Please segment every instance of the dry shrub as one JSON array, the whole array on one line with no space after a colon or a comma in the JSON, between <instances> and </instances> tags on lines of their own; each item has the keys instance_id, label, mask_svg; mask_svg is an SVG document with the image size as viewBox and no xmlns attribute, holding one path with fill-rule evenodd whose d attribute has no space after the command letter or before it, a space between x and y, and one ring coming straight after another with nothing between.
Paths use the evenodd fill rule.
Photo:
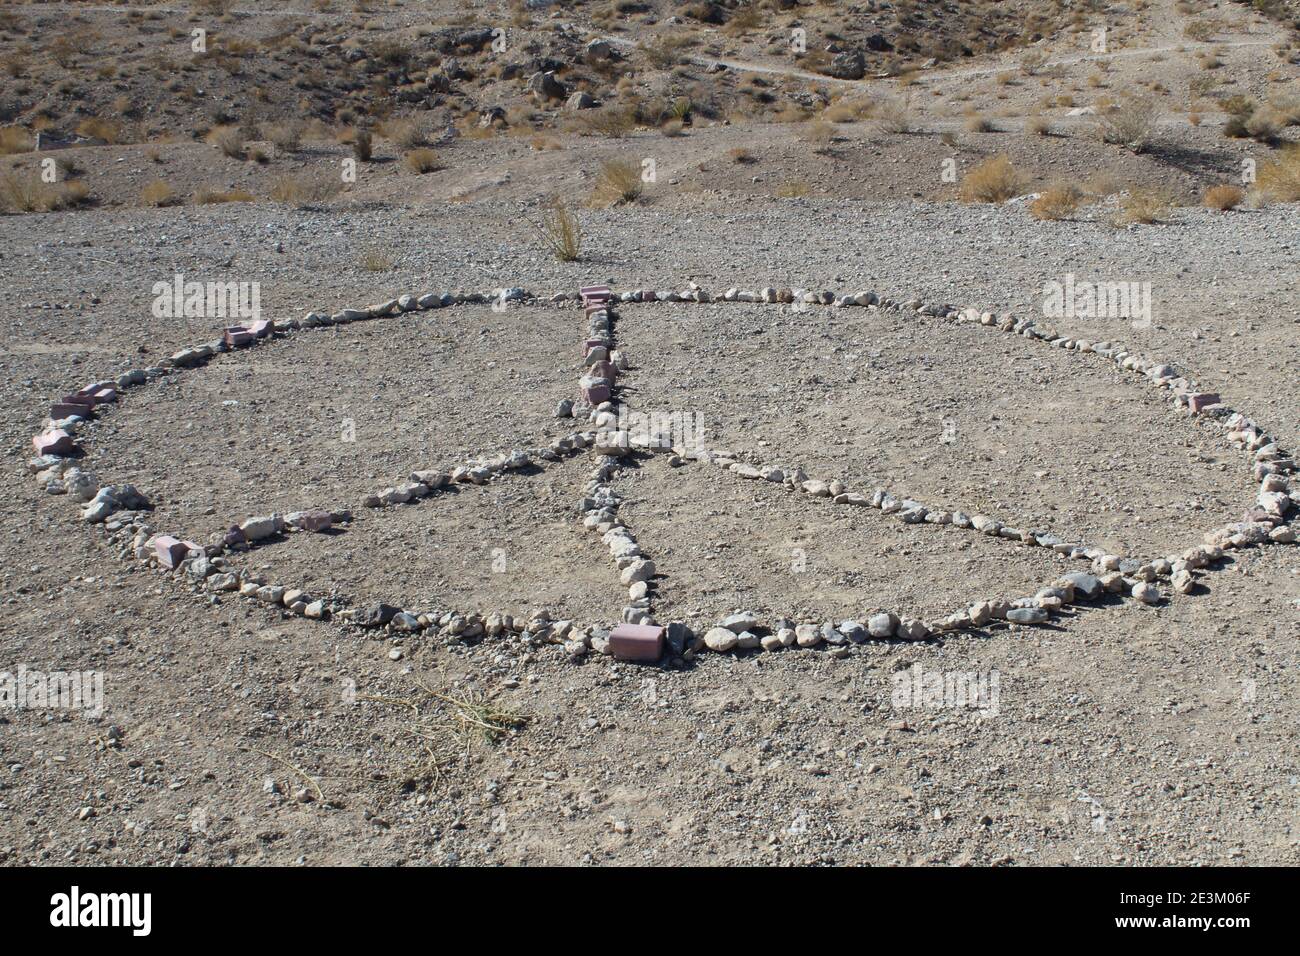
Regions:
<instances>
[{"instance_id":1,"label":"dry shrub","mask_svg":"<svg viewBox=\"0 0 1300 956\"><path fill-rule=\"evenodd\" d=\"M740 164L752 164L758 161L747 149L740 147L735 147L728 151L728 157L734 162Z\"/></svg>"},{"instance_id":2,"label":"dry shrub","mask_svg":"<svg viewBox=\"0 0 1300 956\"><path fill-rule=\"evenodd\" d=\"M835 136L835 130L831 124L818 120L810 120L801 126L798 136L801 141L822 147L831 143Z\"/></svg>"},{"instance_id":3,"label":"dry shrub","mask_svg":"<svg viewBox=\"0 0 1300 956\"><path fill-rule=\"evenodd\" d=\"M232 125L217 126L209 132L205 138L205 142L215 147L224 155L230 158L242 159L244 154L244 139L238 128Z\"/></svg>"},{"instance_id":4,"label":"dry shrub","mask_svg":"<svg viewBox=\"0 0 1300 956\"><path fill-rule=\"evenodd\" d=\"M89 188L83 181L77 180L56 184L45 184L37 173L25 174L15 170L0 175L0 207L9 211L22 213L54 211L71 208L84 204L89 200Z\"/></svg>"},{"instance_id":5,"label":"dry shrub","mask_svg":"<svg viewBox=\"0 0 1300 956\"><path fill-rule=\"evenodd\" d=\"M391 271L394 266L394 262L390 256L382 250L376 249L371 249L364 252L358 260L358 265L366 272L384 272Z\"/></svg>"},{"instance_id":6,"label":"dry shrub","mask_svg":"<svg viewBox=\"0 0 1300 956\"><path fill-rule=\"evenodd\" d=\"M435 150L427 148L415 148L406 153L403 158L403 163L408 170L416 174L424 174L440 168L439 156Z\"/></svg>"},{"instance_id":7,"label":"dry shrub","mask_svg":"<svg viewBox=\"0 0 1300 956\"><path fill-rule=\"evenodd\" d=\"M304 131L304 125L299 121L289 121L281 123L267 124L263 129L262 134L266 140L270 142L282 153L290 154L299 152Z\"/></svg>"},{"instance_id":8,"label":"dry shrub","mask_svg":"<svg viewBox=\"0 0 1300 956\"><path fill-rule=\"evenodd\" d=\"M776 196L783 198L801 198L806 197L811 194L811 187L806 181L792 181L784 184L777 188L775 192Z\"/></svg>"},{"instance_id":9,"label":"dry shrub","mask_svg":"<svg viewBox=\"0 0 1300 956\"><path fill-rule=\"evenodd\" d=\"M1300 145L1292 144L1282 149L1275 159L1266 161L1260 164L1257 171L1257 184L1259 192L1267 199L1280 202L1300 202Z\"/></svg>"},{"instance_id":10,"label":"dry shrub","mask_svg":"<svg viewBox=\"0 0 1300 956\"><path fill-rule=\"evenodd\" d=\"M641 177L640 168L635 164L627 161L613 160L603 164L597 178L592 194L592 204L598 206L610 206L618 204L635 202L641 195L644 187Z\"/></svg>"},{"instance_id":11,"label":"dry shrub","mask_svg":"<svg viewBox=\"0 0 1300 956\"><path fill-rule=\"evenodd\" d=\"M224 191L211 187L201 187L194 195L194 202L199 205L231 203L236 202L251 202L256 199L252 194L242 189Z\"/></svg>"},{"instance_id":12,"label":"dry shrub","mask_svg":"<svg viewBox=\"0 0 1300 956\"><path fill-rule=\"evenodd\" d=\"M142 203L149 206L160 207L172 205L177 201L175 192L170 185L161 179L154 179L141 189L140 198Z\"/></svg>"},{"instance_id":13,"label":"dry shrub","mask_svg":"<svg viewBox=\"0 0 1300 956\"><path fill-rule=\"evenodd\" d=\"M1208 188L1203 195L1203 205L1208 208L1224 211L1236 208L1244 199L1244 191L1238 187L1228 184L1224 184Z\"/></svg>"},{"instance_id":14,"label":"dry shrub","mask_svg":"<svg viewBox=\"0 0 1300 956\"><path fill-rule=\"evenodd\" d=\"M1069 218L1077 211L1083 199L1084 193L1076 184L1059 183L1046 189L1029 205L1029 211L1036 219L1056 221Z\"/></svg>"},{"instance_id":15,"label":"dry shrub","mask_svg":"<svg viewBox=\"0 0 1300 956\"><path fill-rule=\"evenodd\" d=\"M383 137L404 148L423 146L426 142L426 135L421 125L412 119L397 119L387 121L377 126L377 132Z\"/></svg>"},{"instance_id":16,"label":"dry shrub","mask_svg":"<svg viewBox=\"0 0 1300 956\"><path fill-rule=\"evenodd\" d=\"M671 119L664 122L661 127L661 133L665 136L671 138L681 137L684 133L684 125L682 121L677 119Z\"/></svg>"},{"instance_id":17,"label":"dry shrub","mask_svg":"<svg viewBox=\"0 0 1300 956\"><path fill-rule=\"evenodd\" d=\"M629 107L607 106L599 109L585 110L574 118L574 126L579 132L611 138L620 138L632 131L636 126L635 111Z\"/></svg>"},{"instance_id":18,"label":"dry shrub","mask_svg":"<svg viewBox=\"0 0 1300 956\"><path fill-rule=\"evenodd\" d=\"M79 135L90 138L102 140L110 144L117 144L124 141L123 131L121 125L113 120L96 117L87 117L77 124L76 131Z\"/></svg>"},{"instance_id":19,"label":"dry shrub","mask_svg":"<svg viewBox=\"0 0 1300 956\"><path fill-rule=\"evenodd\" d=\"M1160 116L1160 110L1154 99L1146 96L1135 95L1128 97L1121 103L1108 110L1104 110L1098 114L1097 122L1102 140L1107 143L1121 145L1135 153L1141 153L1147 148L1154 133Z\"/></svg>"},{"instance_id":20,"label":"dry shrub","mask_svg":"<svg viewBox=\"0 0 1300 956\"><path fill-rule=\"evenodd\" d=\"M996 128L992 120L977 114L973 114L968 116L964 123L964 127L968 133L988 133L995 132Z\"/></svg>"},{"instance_id":21,"label":"dry shrub","mask_svg":"<svg viewBox=\"0 0 1300 956\"><path fill-rule=\"evenodd\" d=\"M273 183L270 193L271 201L305 207L324 203L342 191L342 183L332 175L306 176L285 175L279 178Z\"/></svg>"},{"instance_id":22,"label":"dry shrub","mask_svg":"<svg viewBox=\"0 0 1300 956\"><path fill-rule=\"evenodd\" d=\"M373 151L373 142L372 135L368 130L357 129L352 137L352 149L355 158L360 161L367 162L371 159Z\"/></svg>"},{"instance_id":23,"label":"dry shrub","mask_svg":"<svg viewBox=\"0 0 1300 956\"><path fill-rule=\"evenodd\" d=\"M562 262L577 261L580 255L581 245L581 229L579 221L560 198L556 197L547 202L542 210L540 221L536 222L529 220L537 234L544 248Z\"/></svg>"},{"instance_id":24,"label":"dry shrub","mask_svg":"<svg viewBox=\"0 0 1300 956\"><path fill-rule=\"evenodd\" d=\"M998 155L973 168L962 180L959 191L960 198L966 202L992 203L1005 201L1022 194L1025 183L1024 176L1015 169L1006 155Z\"/></svg>"},{"instance_id":25,"label":"dry shrub","mask_svg":"<svg viewBox=\"0 0 1300 956\"><path fill-rule=\"evenodd\" d=\"M1121 224L1151 224L1163 221L1172 213L1173 200L1162 190L1138 187L1134 187L1129 189L1122 199L1116 221Z\"/></svg>"},{"instance_id":26,"label":"dry shrub","mask_svg":"<svg viewBox=\"0 0 1300 956\"><path fill-rule=\"evenodd\" d=\"M0 128L0 155L10 155L30 151L34 145L32 137L21 127L12 126Z\"/></svg>"},{"instance_id":27,"label":"dry shrub","mask_svg":"<svg viewBox=\"0 0 1300 956\"><path fill-rule=\"evenodd\" d=\"M912 116L908 99L888 99L879 104L874 111L876 119L881 129L891 133L906 134L914 132L916 128Z\"/></svg>"},{"instance_id":28,"label":"dry shrub","mask_svg":"<svg viewBox=\"0 0 1300 956\"><path fill-rule=\"evenodd\" d=\"M872 104L866 100L841 100L825 108L821 116L824 120L831 123L848 123L863 119L869 116L872 111Z\"/></svg>"},{"instance_id":29,"label":"dry shrub","mask_svg":"<svg viewBox=\"0 0 1300 956\"><path fill-rule=\"evenodd\" d=\"M1040 116L1034 116L1026 120L1025 129L1026 135L1045 137L1051 135L1052 131L1052 126L1051 122L1048 118Z\"/></svg>"}]
</instances>

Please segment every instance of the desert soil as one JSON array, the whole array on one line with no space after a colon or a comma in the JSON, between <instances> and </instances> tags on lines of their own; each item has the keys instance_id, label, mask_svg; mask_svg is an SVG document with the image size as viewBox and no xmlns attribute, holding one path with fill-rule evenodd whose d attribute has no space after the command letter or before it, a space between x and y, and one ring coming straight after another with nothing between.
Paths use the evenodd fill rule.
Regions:
<instances>
[{"instance_id":1,"label":"desert soil","mask_svg":"<svg viewBox=\"0 0 1300 956\"><path fill-rule=\"evenodd\" d=\"M253 202L144 208L134 197L156 171L142 144L73 149L100 202L86 209L0 216L0 434L11 479L0 485L0 669L103 671L105 713L0 710L0 864L1295 864L1298 855L1300 554L1294 545L1238 551L1194 593L1149 608L1127 599L1075 610L1056 625L958 633L924 644L864 643L840 659L820 649L702 655L682 666L643 666L500 639L467 642L346 628L191 589L118 556L64 498L43 493L24 468L49 403L87 382L146 365L219 333L222 320L155 318L152 287L173 278L260 283L263 316L280 320L431 291L521 286L544 300L499 311L472 304L287 337L128 393L89 430L85 446L102 481L133 482L152 499L157 524L199 540L251 515L310 507L353 508L356 520L331 535L296 535L236 557L237 564L320 595L616 621L625 598L602 546L573 516L591 459L557 462L397 509L366 510L360 500L412 472L551 441L573 427L552 413L579 377L582 311L544 298L592 282L661 289L798 286L1038 315L1046 282L1064 278L1151 283L1153 322L1067 317L1054 325L1172 363L1266 426L1288 449L1300 446L1300 205L1282 201L1224 212L1182 204L1156 224L1114 226L1117 192L1058 222L1033 219L1026 200L964 205L939 171L1007 152L1038 188L1063 177L1104 177L1189 198L1280 148L1221 136L1221 114L1196 127L1179 114L1160 126L1159 147L1139 155L1098 141L1061 109L1058 136L1022 135L1040 78L997 84L1014 55L982 52L920 73L909 93L922 132L898 135L855 120L825 149L782 122L697 123L678 137L640 128L614 141L552 130L560 149L535 150L512 136L447 140L440 170L419 177L382 162L354 188L319 205ZM1186 549L1254 501L1245 455L1113 364L984 329L891 312L768 304L625 304L617 322L630 408L696 415L710 444L778 464L1151 557ZM706 627L733 610L838 621L878 606L937 616L986 596L1027 594L1075 564L1043 550L828 504L692 462L675 468L656 455L616 478L626 518L661 571L659 617ZM162 173L184 193L209 183L263 193L273 174L334 167L349 151L333 143L265 170L193 142L165 147ZM1125 42L1162 52L1114 57L1107 84L1146 76L1183 89L1201 48L1161 21L1174 5L1153 4ZM1257 93L1298 72L1271 51L1286 27L1222 3L1225 71ZM900 707L895 675L912 670L998 676L995 709ZM585 238L579 262L555 262L527 225L541 197L559 193L580 209ZM603 160L657 158L658 178L635 204L580 207ZM522 720L495 742L463 733L449 698L480 701ZM1052 84L1082 90L1093 65L1066 34L1051 34ZM962 133L963 94L1006 128ZM758 44L733 41L728 59L789 69Z\"/></svg>"}]
</instances>

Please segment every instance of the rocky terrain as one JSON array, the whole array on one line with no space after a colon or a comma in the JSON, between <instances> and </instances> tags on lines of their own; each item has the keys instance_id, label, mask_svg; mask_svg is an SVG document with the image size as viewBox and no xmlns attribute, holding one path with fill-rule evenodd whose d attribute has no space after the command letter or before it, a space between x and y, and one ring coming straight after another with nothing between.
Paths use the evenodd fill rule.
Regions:
<instances>
[{"instance_id":1,"label":"rocky terrain","mask_svg":"<svg viewBox=\"0 0 1300 956\"><path fill-rule=\"evenodd\" d=\"M518 5L472 16L432 5L332 2L259 12L232 5L10 4L0 8L2 179L0 428L12 478L2 488L0 672L99 672L104 706L0 708L0 862L7 864L1287 864L1297 856L1296 638L1300 636L1300 573L1288 452L1300 445L1296 11L1286 4L800 3ZM200 349L251 316L187 315L157 303L176 278L255 286L265 327L208 357ZM32 466L32 437L88 382L121 394L67 427L76 458ZM605 447L621 416L663 413L688 426L700 453ZM1050 287L1133 282L1148 304L1127 314L1051 314ZM620 619L678 625L658 662L618 660L607 633ZM589 410L578 387L606 321L617 404ZM209 21L216 51L170 70L159 51ZM576 292L594 283L627 294L606 320L585 316ZM574 261L552 254L557 209L581 223ZM129 485L148 501L103 505L95 489ZM157 534L173 536L184 563L168 569Z\"/></svg>"}]
</instances>

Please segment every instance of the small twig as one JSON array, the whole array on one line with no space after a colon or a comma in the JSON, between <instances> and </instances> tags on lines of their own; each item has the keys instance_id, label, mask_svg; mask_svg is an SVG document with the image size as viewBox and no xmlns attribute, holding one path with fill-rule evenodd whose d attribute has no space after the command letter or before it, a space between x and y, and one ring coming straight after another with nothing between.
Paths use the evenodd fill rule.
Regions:
<instances>
[{"instance_id":1,"label":"small twig","mask_svg":"<svg viewBox=\"0 0 1300 956\"><path fill-rule=\"evenodd\" d=\"M304 779L314 790L318 801L324 803L324 797L322 790L316 780L304 770L286 759L272 753L255 748L240 746L240 750L255 752L292 770Z\"/></svg>"}]
</instances>

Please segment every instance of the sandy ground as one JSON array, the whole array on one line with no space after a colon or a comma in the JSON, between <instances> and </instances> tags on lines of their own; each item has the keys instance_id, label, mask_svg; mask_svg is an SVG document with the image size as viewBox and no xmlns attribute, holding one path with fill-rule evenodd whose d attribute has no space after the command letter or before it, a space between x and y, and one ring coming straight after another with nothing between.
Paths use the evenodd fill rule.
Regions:
<instances>
[{"instance_id":1,"label":"sandy ground","mask_svg":"<svg viewBox=\"0 0 1300 956\"><path fill-rule=\"evenodd\" d=\"M151 289L172 279L260 282L264 315L278 320L420 292L520 286L542 295L592 282L662 288L796 285L1037 315L1045 283L1066 277L1151 283L1152 322L1062 318L1060 328L1169 361L1271 429L1288 449L1300 443L1300 323L1295 203L1223 213L1181 206L1163 224L1114 228L1111 198L1059 223L1033 220L1023 202L965 207L939 177L943 128L960 126L961 102L921 108L929 132L909 137L851 123L825 153L785 125L722 125L608 141L573 136L541 153L508 136L445 146L446 169L416 178L387 165L336 201L312 209L263 202L142 209L131 198L150 171L139 146L78 151L104 202L96 209L0 218L0 432L11 478L0 486L0 670L96 670L105 673L105 712L0 710L0 862L111 864L1292 864L1298 851L1296 638L1300 636L1300 558L1292 545L1240 551L1197 592L1150 608L1125 600L1077 610L1050 627L986 630L919 645L865 643L840 660L821 650L702 656L683 668L636 666L503 639L463 642L346 629L187 589L120 560L64 499L40 492L23 467L48 402L89 381L148 364L216 334L221 320L155 318ZM551 440L571 428L552 409L575 391L583 323L573 306L464 306L289 337L130 393L85 440L101 478L138 483L168 528L199 537L273 508L352 507L357 519L336 535L295 535L239 557L239 564L325 597L616 618L624 598L603 547L572 518L591 460L563 461L402 508L364 511L360 499L418 469ZM779 464L1152 555L1185 549L1253 499L1244 455L1110 365L986 330L867 310L628 304L618 322L631 408L695 413L712 443ZM661 616L706 624L735 609L837 619L874 606L937 614L979 597L1034 588L1073 565L1044 551L822 503L692 463L675 469L659 456L617 478L627 518L661 569ZM1160 150L1138 156L1093 142L1061 115L1063 137L959 133L960 168L1004 148L1042 184L1063 173L1198 192L1267 147L1170 121ZM659 156L659 176L635 205L582 210L584 257L559 264L541 250L522 216L543 193L584 197L603 158ZM998 85L1000 59L920 77L915 101L937 85L1025 112L1037 80ZM189 144L163 155L176 186L263 184L272 173ZM927 675L970 676L988 693L979 709L911 696ZM1265 89L1283 62L1244 44L1222 52L1242 88ZM468 732L463 717L484 702L523 721L494 743ZM1191 75L1195 50L1170 49L1156 62L1116 56L1114 69ZM1276 40L1254 20L1224 40ZM1154 47L1181 45L1157 26L1133 36ZM1083 88L1092 64L1076 62L1060 78ZM774 197L789 182L810 184L806 198Z\"/></svg>"}]
</instances>

